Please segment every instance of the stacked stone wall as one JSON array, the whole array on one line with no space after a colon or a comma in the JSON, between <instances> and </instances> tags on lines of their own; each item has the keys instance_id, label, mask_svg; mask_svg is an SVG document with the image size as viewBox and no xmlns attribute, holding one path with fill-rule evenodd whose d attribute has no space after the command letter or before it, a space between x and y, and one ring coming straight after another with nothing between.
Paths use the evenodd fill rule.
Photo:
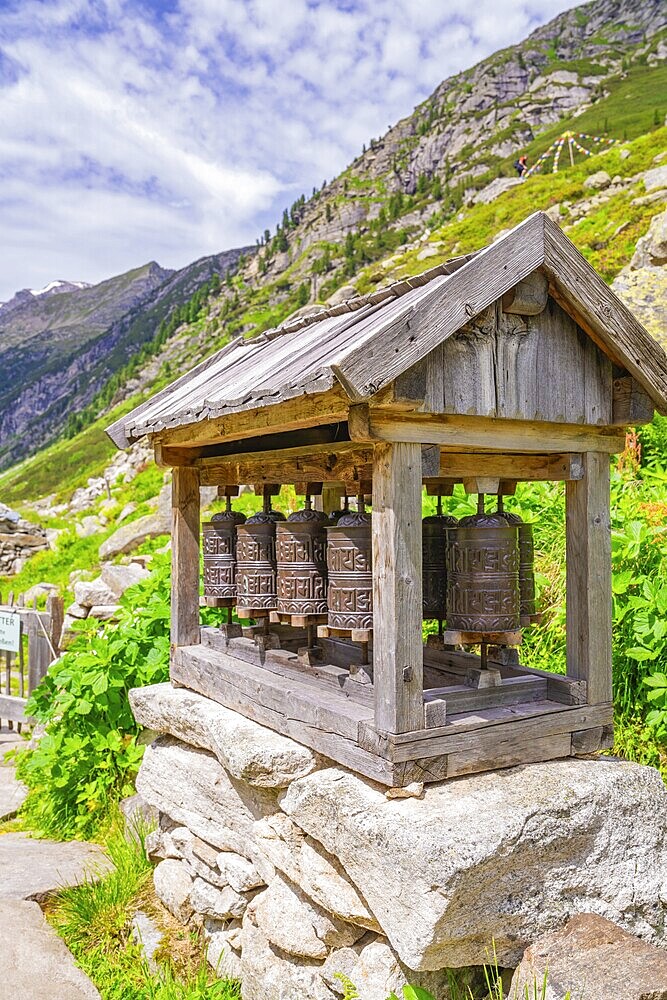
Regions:
<instances>
[{"instance_id":1,"label":"stacked stone wall","mask_svg":"<svg viewBox=\"0 0 667 1000\"><path fill-rule=\"evenodd\" d=\"M181 922L203 928L208 941L208 957L218 974L242 979L244 1000L333 1000L343 992L337 972L353 980L363 1000L384 1000L407 982L425 987L441 1000L446 999L452 969L462 983L475 983L494 943L501 966L516 968L527 946L578 913L594 912L652 943L664 946L667 908L667 795L657 771L611 759L554 761L430 785L419 798L392 799L383 788L192 692L160 685L131 692L136 719L162 735L147 749L136 786L144 799L159 810L159 827L149 838L158 897Z\"/></svg>"}]
</instances>

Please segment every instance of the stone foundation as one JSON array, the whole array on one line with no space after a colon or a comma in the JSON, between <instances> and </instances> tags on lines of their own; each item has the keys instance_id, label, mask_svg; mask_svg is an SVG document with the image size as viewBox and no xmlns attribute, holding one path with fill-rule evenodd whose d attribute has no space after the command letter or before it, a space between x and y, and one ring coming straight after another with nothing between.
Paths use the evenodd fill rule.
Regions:
<instances>
[{"instance_id":1,"label":"stone foundation","mask_svg":"<svg viewBox=\"0 0 667 1000\"><path fill-rule=\"evenodd\" d=\"M158 896L180 921L203 926L209 941L207 957L220 974L242 978L244 1000L332 1000L343 992L335 973L344 973L356 984L363 1000L383 1000L407 982L424 987L445 1000L450 969L465 983L477 979L494 940L500 965L514 969L530 944L579 913L594 912L653 944L667 945L667 793L656 771L613 759L563 760L466 777L428 787L419 798L393 799L381 787L199 695L165 684L132 691L131 700L137 721L162 735L147 749L137 782L139 793L160 812L159 829L150 836L149 849L158 860L154 879Z\"/></svg>"}]
</instances>

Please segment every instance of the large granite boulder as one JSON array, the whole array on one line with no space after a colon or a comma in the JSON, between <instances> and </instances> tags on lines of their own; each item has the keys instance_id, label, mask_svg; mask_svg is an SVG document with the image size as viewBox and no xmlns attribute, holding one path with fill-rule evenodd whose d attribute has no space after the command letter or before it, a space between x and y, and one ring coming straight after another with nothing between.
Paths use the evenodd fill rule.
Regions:
<instances>
[{"instance_id":1,"label":"large granite boulder","mask_svg":"<svg viewBox=\"0 0 667 1000\"><path fill-rule=\"evenodd\" d=\"M514 967L528 942L562 924L569 916L592 909L650 941L662 939L667 903L667 791L657 771L641 766L601 757L597 761L568 759L470 776L427 787L422 799L388 800L383 790L335 766L296 780L281 797L280 806L294 822L336 858L369 907L401 959L412 969L434 969L480 964L493 939L502 965Z\"/></svg>"}]
</instances>

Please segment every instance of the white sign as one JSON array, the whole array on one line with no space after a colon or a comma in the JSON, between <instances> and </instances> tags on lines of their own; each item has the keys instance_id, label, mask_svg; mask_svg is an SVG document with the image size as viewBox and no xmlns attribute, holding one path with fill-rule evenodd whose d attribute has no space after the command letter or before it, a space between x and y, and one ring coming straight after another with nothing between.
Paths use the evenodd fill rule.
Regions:
<instances>
[{"instance_id":1,"label":"white sign","mask_svg":"<svg viewBox=\"0 0 667 1000\"><path fill-rule=\"evenodd\" d=\"M8 612L0 611L0 649L12 652L18 652L20 648L21 633L20 622L20 615Z\"/></svg>"}]
</instances>

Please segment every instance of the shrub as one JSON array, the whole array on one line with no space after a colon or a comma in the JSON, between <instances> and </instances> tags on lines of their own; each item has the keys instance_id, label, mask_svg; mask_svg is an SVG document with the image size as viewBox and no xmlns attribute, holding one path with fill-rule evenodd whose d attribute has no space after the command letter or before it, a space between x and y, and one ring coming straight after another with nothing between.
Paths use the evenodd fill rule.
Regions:
<instances>
[{"instance_id":1,"label":"shrub","mask_svg":"<svg viewBox=\"0 0 667 1000\"><path fill-rule=\"evenodd\" d=\"M123 597L119 622L102 627L88 620L80 625L81 633L66 653L54 663L28 703L27 712L46 728L37 747L23 749L17 754L17 773L30 789L22 814L36 830L59 839L92 837L118 799L133 792L133 782L144 750L137 742L138 728L130 709L128 693L131 688L167 680L168 676L170 607L168 599L169 557L155 557L156 570L144 581L129 589Z\"/></svg>"}]
</instances>

